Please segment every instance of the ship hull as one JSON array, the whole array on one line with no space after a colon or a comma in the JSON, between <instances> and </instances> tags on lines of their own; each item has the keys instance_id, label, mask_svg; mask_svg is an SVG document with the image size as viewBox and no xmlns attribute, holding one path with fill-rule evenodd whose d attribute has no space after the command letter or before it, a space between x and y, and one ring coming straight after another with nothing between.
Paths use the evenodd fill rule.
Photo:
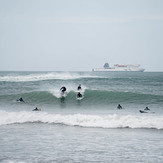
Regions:
<instances>
[{"instance_id":1,"label":"ship hull","mask_svg":"<svg viewBox=\"0 0 163 163\"><path fill-rule=\"evenodd\" d=\"M140 69L142 68L138 69L126 69L114 68L116 69L112 68L107 69L103 68L95 68L91 70L93 71L97 72L95 71L102 72L128 72L126 71L131 72L144 72L145 69Z\"/></svg>"}]
</instances>

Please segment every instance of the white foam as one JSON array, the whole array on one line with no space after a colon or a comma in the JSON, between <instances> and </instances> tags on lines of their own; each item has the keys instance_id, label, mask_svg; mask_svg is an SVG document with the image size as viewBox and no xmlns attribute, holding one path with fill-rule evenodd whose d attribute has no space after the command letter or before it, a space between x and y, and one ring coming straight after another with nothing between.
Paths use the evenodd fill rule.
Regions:
<instances>
[{"instance_id":1,"label":"white foam","mask_svg":"<svg viewBox=\"0 0 163 163\"><path fill-rule=\"evenodd\" d=\"M16 161L10 160L6 160L5 163L26 163L23 161Z\"/></svg>"},{"instance_id":2,"label":"white foam","mask_svg":"<svg viewBox=\"0 0 163 163\"><path fill-rule=\"evenodd\" d=\"M134 128L148 128L163 129L163 116L153 116L149 115L144 116L140 115L141 116L135 115L118 115L114 114L110 115L97 115L77 114L66 114L68 115L62 114L51 114L44 112L28 112L24 111L20 112L12 112L0 111L0 125L5 125L17 123L35 122L50 123L62 124L67 125L74 126L89 127L110 128L127 128L125 127Z\"/></svg>"},{"instance_id":3,"label":"white foam","mask_svg":"<svg viewBox=\"0 0 163 163\"><path fill-rule=\"evenodd\" d=\"M61 96L61 92L57 89L53 88L55 89L50 89L49 92L54 96L58 98L62 97Z\"/></svg>"},{"instance_id":4,"label":"white foam","mask_svg":"<svg viewBox=\"0 0 163 163\"><path fill-rule=\"evenodd\" d=\"M4 81L17 82L34 81L47 80L55 79L66 80L72 79L89 78L94 78L98 76L93 76L85 74L81 75L83 74L74 73L64 72L56 73L58 72L52 72L50 73L40 73L24 75L16 75L16 74L4 76L0 76L0 81Z\"/></svg>"}]
</instances>

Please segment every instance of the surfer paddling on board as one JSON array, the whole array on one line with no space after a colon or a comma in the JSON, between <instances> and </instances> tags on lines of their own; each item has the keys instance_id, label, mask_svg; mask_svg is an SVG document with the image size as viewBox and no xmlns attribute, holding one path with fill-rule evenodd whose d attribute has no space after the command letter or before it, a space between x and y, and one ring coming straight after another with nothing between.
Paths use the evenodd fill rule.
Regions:
<instances>
[{"instance_id":1,"label":"surfer paddling on board","mask_svg":"<svg viewBox=\"0 0 163 163\"><path fill-rule=\"evenodd\" d=\"M122 109L122 106L119 104L118 103L117 109Z\"/></svg>"},{"instance_id":2,"label":"surfer paddling on board","mask_svg":"<svg viewBox=\"0 0 163 163\"><path fill-rule=\"evenodd\" d=\"M150 110L147 106L144 110Z\"/></svg>"},{"instance_id":3,"label":"surfer paddling on board","mask_svg":"<svg viewBox=\"0 0 163 163\"><path fill-rule=\"evenodd\" d=\"M156 112L151 112L149 108L150 107L147 107L143 110L139 110L140 113L154 113Z\"/></svg>"},{"instance_id":4,"label":"surfer paddling on board","mask_svg":"<svg viewBox=\"0 0 163 163\"><path fill-rule=\"evenodd\" d=\"M19 102L21 102L25 103L25 102L22 97L16 100Z\"/></svg>"},{"instance_id":5,"label":"surfer paddling on board","mask_svg":"<svg viewBox=\"0 0 163 163\"><path fill-rule=\"evenodd\" d=\"M37 107L32 111L41 111L41 108L37 108Z\"/></svg>"}]
</instances>

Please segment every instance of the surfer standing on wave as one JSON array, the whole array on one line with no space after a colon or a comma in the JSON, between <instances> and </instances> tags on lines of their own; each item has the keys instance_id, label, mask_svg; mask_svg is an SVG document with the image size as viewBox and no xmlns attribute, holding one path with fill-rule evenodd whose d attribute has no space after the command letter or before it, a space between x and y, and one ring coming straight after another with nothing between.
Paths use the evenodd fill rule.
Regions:
<instances>
[{"instance_id":1,"label":"surfer standing on wave","mask_svg":"<svg viewBox=\"0 0 163 163\"><path fill-rule=\"evenodd\" d=\"M66 87L64 86L62 87L61 87L60 91L63 93L65 93L66 89Z\"/></svg>"},{"instance_id":2,"label":"surfer standing on wave","mask_svg":"<svg viewBox=\"0 0 163 163\"><path fill-rule=\"evenodd\" d=\"M62 86L60 90L61 92L61 97L65 97L66 95L66 87L64 86Z\"/></svg>"}]
</instances>

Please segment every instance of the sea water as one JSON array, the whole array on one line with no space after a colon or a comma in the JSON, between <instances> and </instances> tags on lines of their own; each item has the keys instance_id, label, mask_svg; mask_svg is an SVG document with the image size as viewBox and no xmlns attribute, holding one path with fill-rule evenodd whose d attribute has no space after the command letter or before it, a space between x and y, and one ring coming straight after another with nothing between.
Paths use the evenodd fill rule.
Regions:
<instances>
[{"instance_id":1,"label":"sea water","mask_svg":"<svg viewBox=\"0 0 163 163\"><path fill-rule=\"evenodd\" d=\"M163 72L68 72L0 72L0 162L7 163L13 163L17 162L24 163L36 162L73 163L93 162L106 163L112 162L119 163L123 162L126 163L132 162L137 163L143 162L148 163L163 163ZM82 88L83 99L78 100L76 96L78 92L77 88L80 83ZM66 98L61 98L60 88L64 85L67 89ZM149 107L150 110L145 113L139 113L140 109L144 111L145 107ZM21 97L24 99L25 103L16 101ZM41 108L41 111L33 111L36 107ZM117 109L118 104L122 105L122 109Z\"/></svg>"}]
</instances>

